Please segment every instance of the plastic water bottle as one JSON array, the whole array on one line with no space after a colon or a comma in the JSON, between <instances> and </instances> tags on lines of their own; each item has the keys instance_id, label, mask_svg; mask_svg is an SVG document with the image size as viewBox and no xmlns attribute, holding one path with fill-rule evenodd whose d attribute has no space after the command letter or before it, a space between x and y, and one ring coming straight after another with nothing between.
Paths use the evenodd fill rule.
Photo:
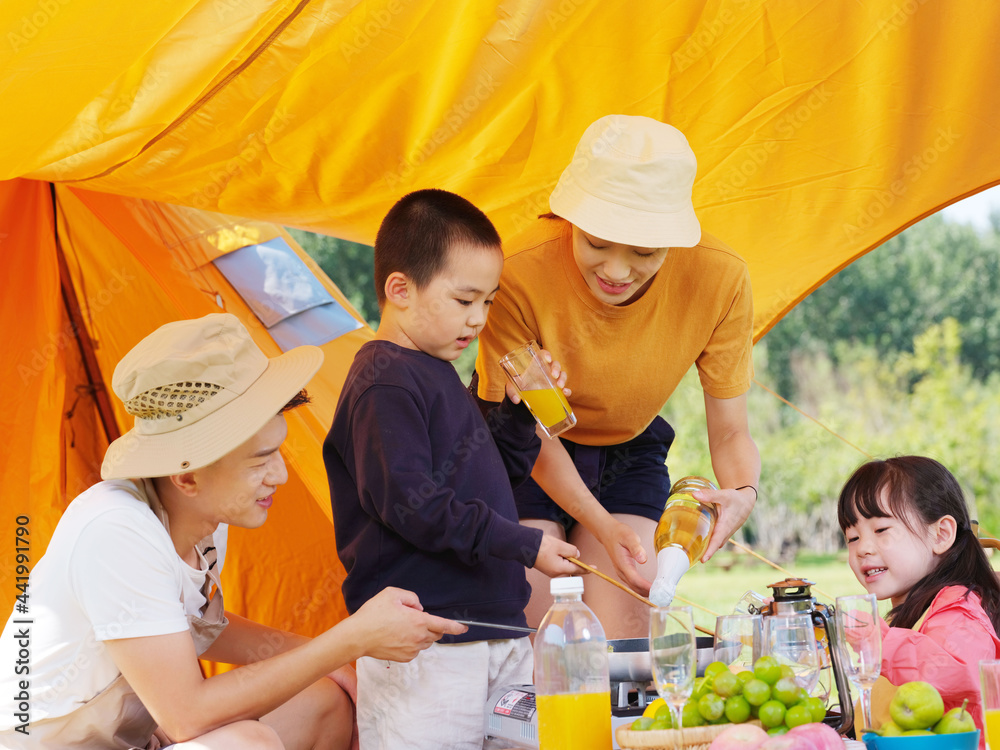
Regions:
<instances>
[{"instance_id":1,"label":"plastic water bottle","mask_svg":"<svg viewBox=\"0 0 1000 750\"><path fill-rule=\"evenodd\" d=\"M550 591L556 599L539 626L534 645L534 667L540 750L607 750L611 745L611 707L607 642L602 626L592 611L582 600L583 582L580 577L551 578Z\"/></svg>"}]
</instances>

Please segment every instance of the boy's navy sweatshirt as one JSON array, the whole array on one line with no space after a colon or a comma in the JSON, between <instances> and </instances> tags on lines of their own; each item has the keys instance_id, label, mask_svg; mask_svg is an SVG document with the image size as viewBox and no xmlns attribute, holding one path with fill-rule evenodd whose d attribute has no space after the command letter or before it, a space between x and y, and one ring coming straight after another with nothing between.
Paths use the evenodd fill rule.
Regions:
<instances>
[{"instance_id":1,"label":"boy's navy sweatshirt","mask_svg":"<svg viewBox=\"0 0 1000 750\"><path fill-rule=\"evenodd\" d=\"M511 487L527 479L540 448L533 418L524 405L513 406L507 399L485 418L450 362L384 341L370 341L360 348L348 373L323 451L330 485L338 554L348 573L342 591L351 614L386 586L414 590L426 612L444 617L525 626L524 610L530 594L524 571L535 563L542 532L519 525ZM463 635L442 637L443 644L519 636L518 632L472 627Z\"/></svg>"}]
</instances>

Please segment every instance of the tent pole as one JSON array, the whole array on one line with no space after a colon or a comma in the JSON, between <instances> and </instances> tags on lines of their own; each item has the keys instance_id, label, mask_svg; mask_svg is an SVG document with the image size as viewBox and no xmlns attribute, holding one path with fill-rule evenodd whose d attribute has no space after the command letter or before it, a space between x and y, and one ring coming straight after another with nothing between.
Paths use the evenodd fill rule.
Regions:
<instances>
[{"instance_id":1,"label":"tent pole","mask_svg":"<svg viewBox=\"0 0 1000 750\"><path fill-rule=\"evenodd\" d=\"M65 256L58 229L58 206L55 183L49 183L52 200L54 238L59 266L62 296L70 321L73 333L79 345L82 361L91 391L94 397L108 443L112 442L121 435L100 371L93 342L86 327Z\"/></svg>"}]
</instances>

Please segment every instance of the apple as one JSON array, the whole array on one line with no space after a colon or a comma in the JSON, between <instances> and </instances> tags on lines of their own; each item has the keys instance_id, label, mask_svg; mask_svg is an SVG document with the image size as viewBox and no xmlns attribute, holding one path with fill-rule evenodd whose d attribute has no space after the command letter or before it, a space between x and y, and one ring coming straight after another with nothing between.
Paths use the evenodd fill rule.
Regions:
<instances>
[{"instance_id":1,"label":"apple","mask_svg":"<svg viewBox=\"0 0 1000 750\"><path fill-rule=\"evenodd\" d=\"M933 731L938 734L949 734L971 732L977 729L976 725L969 711L965 710L969 700L967 698L960 707L954 708L944 714L943 718L933 726Z\"/></svg>"},{"instance_id":2,"label":"apple","mask_svg":"<svg viewBox=\"0 0 1000 750\"><path fill-rule=\"evenodd\" d=\"M824 723L810 723L791 728L786 736L793 737L798 740L809 744L805 746L809 750L843 750L844 743L837 731Z\"/></svg>"},{"instance_id":3,"label":"apple","mask_svg":"<svg viewBox=\"0 0 1000 750\"><path fill-rule=\"evenodd\" d=\"M895 723L905 731L910 730L928 729L942 719L944 712L944 705L940 693L929 683L921 681L911 681L900 686L891 701L889 709L890 716Z\"/></svg>"},{"instance_id":4,"label":"apple","mask_svg":"<svg viewBox=\"0 0 1000 750\"><path fill-rule=\"evenodd\" d=\"M933 732L927 729L910 729L912 730L907 730L902 733L901 737L914 736L932 736L935 734Z\"/></svg>"},{"instance_id":5,"label":"apple","mask_svg":"<svg viewBox=\"0 0 1000 750\"><path fill-rule=\"evenodd\" d=\"M879 730L879 735L886 737L899 736L903 734L903 729L893 721L889 720L882 724Z\"/></svg>"},{"instance_id":6,"label":"apple","mask_svg":"<svg viewBox=\"0 0 1000 750\"><path fill-rule=\"evenodd\" d=\"M755 725L747 724L736 724L721 732L711 743L708 750L754 750L769 738L767 734L760 728Z\"/></svg>"}]
</instances>

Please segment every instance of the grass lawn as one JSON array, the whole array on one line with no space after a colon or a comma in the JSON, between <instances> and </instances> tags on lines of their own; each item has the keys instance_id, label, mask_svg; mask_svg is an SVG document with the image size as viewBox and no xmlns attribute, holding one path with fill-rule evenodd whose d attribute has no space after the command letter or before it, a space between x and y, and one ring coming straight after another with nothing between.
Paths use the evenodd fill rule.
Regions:
<instances>
[{"instance_id":1,"label":"grass lawn","mask_svg":"<svg viewBox=\"0 0 1000 750\"><path fill-rule=\"evenodd\" d=\"M711 611L713 615L694 606L695 623L714 631L715 615L732 613L734 606L746 591L751 589L767 597L772 591L766 587L789 576L744 554L734 558L731 552L719 552L709 563L696 565L680 580L676 594ZM783 565L791 575L814 582L813 595L818 601L832 604L836 596L866 593L849 568L845 556L820 556L803 553L792 563Z\"/></svg>"}]
</instances>

